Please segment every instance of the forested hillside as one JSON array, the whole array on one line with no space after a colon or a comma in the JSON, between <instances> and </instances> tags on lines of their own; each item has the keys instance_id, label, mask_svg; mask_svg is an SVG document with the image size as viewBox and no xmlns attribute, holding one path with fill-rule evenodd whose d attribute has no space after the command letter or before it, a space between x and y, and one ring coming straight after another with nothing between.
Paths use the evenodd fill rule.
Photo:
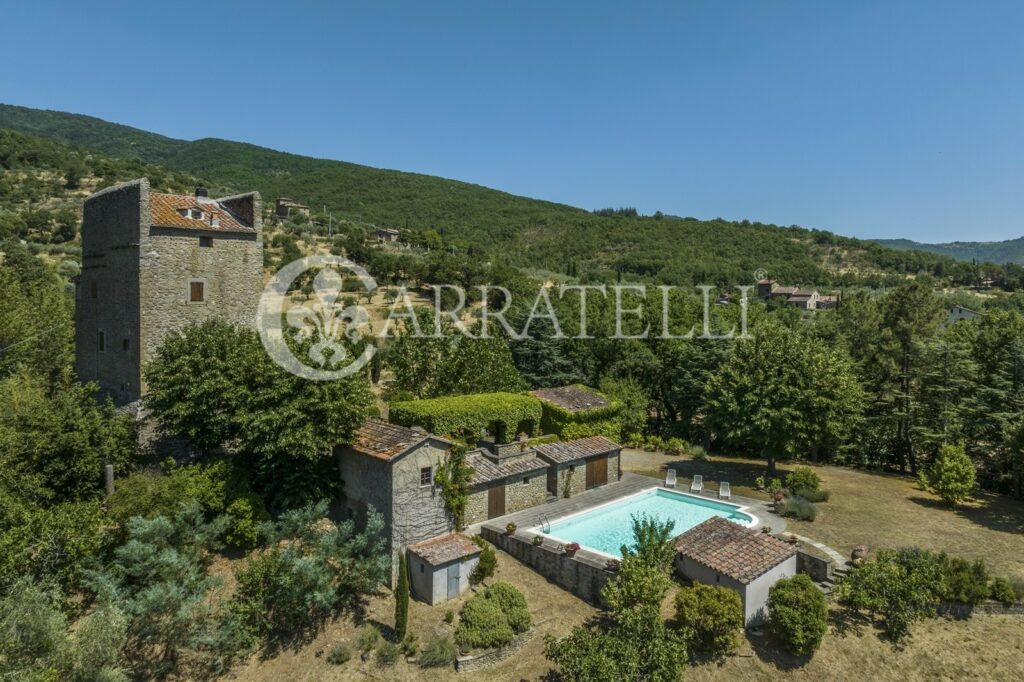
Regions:
<instances>
[{"instance_id":1,"label":"forested hillside","mask_svg":"<svg viewBox=\"0 0 1024 682\"><path fill-rule=\"evenodd\" d=\"M824 232L745 221L736 222L607 211L596 212L518 196L454 180L300 156L241 143L212 139L182 141L80 115L0 105L0 128L7 128L120 159L133 159L166 176L183 173L204 178L206 182L234 189L257 189L269 200L284 194L353 222L420 230L436 229L447 248L508 257L515 266L570 274L591 280L608 280L621 276L678 284L709 283L726 284L749 283L759 267L781 280L807 285L892 284L906 275L926 272L967 284L982 279L981 268L919 252L902 252Z\"/></svg>"},{"instance_id":2,"label":"forested hillside","mask_svg":"<svg viewBox=\"0 0 1024 682\"><path fill-rule=\"evenodd\" d=\"M989 242L978 242L924 243L904 239L882 240L875 241L887 248L899 250L913 250L929 252L963 261L980 262L1024 264L1024 237L1015 239Z\"/></svg>"}]
</instances>

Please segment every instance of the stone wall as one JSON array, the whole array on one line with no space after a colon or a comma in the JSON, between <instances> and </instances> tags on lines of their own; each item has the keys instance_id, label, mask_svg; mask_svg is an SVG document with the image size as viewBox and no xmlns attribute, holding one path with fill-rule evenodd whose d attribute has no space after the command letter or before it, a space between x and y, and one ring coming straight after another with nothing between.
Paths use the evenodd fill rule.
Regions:
<instances>
[{"instance_id":1,"label":"stone wall","mask_svg":"<svg viewBox=\"0 0 1024 682\"><path fill-rule=\"evenodd\" d=\"M567 464L557 464L557 481L549 475L549 491L560 497L565 497L565 485L568 477L570 497L586 491L586 460L580 460ZM607 461L608 483L619 481L619 451L614 451L607 455ZM552 482L557 484L556 490L550 490ZM556 465L552 465L549 469L554 469Z\"/></svg>"},{"instance_id":2,"label":"stone wall","mask_svg":"<svg viewBox=\"0 0 1024 682\"><path fill-rule=\"evenodd\" d=\"M832 561L799 549L797 553L797 573L807 573L815 582L823 582L832 578L834 565Z\"/></svg>"},{"instance_id":3,"label":"stone wall","mask_svg":"<svg viewBox=\"0 0 1024 682\"><path fill-rule=\"evenodd\" d=\"M464 673L478 671L486 667L508 659L520 650L525 644L531 640L536 631L536 626L525 632L516 635L510 643L504 647L489 650L477 655L458 657L455 664L457 672Z\"/></svg>"},{"instance_id":4,"label":"stone wall","mask_svg":"<svg viewBox=\"0 0 1024 682\"><path fill-rule=\"evenodd\" d=\"M508 514L546 503L548 497L547 484L547 471L542 469L531 473L529 476L518 476L505 479L505 513ZM466 524L470 525L488 520L488 492L490 484L472 487L466 504ZM523 482L528 478L528 483Z\"/></svg>"},{"instance_id":5,"label":"stone wall","mask_svg":"<svg viewBox=\"0 0 1024 682\"><path fill-rule=\"evenodd\" d=\"M999 615L1024 615L1024 601L1008 605L1000 602L990 600L974 606L957 602L942 602L937 609L938 615L947 615L957 618L966 618L976 614Z\"/></svg>"},{"instance_id":6,"label":"stone wall","mask_svg":"<svg viewBox=\"0 0 1024 682\"><path fill-rule=\"evenodd\" d=\"M482 522L487 520L488 510L488 490L486 486L472 488L467 498L465 514L465 521L466 525L470 525Z\"/></svg>"},{"instance_id":7,"label":"stone wall","mask_svg":"<svg viewBox=\"0 0 1024 682\"><path fill-rule=\"evenodd\" d=\"M100 386L102 396L112 398L120 407L141 397L140 349L139 234L141 216L148 215L148 181L143 179L110 187L90 197L84 204L82 230L82 272L76 292L75 329L76 372L82 381L96 381ZM100 332L104 336L104 351L99 349Z\"/></svg>"},{"instance_id":8,"label":"stone wall","mask_svg":"<svg viewBox=\"0 0 1024 682\"><path fill-rule=\"evenodd\" d=\"M485 526L480 531L485 539L523 563L529 566L549 580L591 604L599 604L601 588L616 574L606 569L606 559L598 557L589 557L583 549L571 558L553 541L545 539L544 543L538 546L533 545L534 534L518 531L512 535L498 532Z\"/></svg>"}]
</instances>

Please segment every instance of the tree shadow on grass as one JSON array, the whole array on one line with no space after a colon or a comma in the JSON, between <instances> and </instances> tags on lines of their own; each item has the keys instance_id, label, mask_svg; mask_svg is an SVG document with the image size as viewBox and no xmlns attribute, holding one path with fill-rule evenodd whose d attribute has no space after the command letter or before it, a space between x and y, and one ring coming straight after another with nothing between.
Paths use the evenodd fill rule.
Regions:
<instances>
[{"instance_id":1,"label":"tree shadow on grass","mask_svg":"<svg viewBox=\"0 0 1024 682\"><path fill-rule=\"evenodd\" d=\"M814 655L802 656L795 656L785 651L783 645L766 633L761 636L748 635L748 640L757 657L764 662L769 664L782 671L791 671L799 669L807 665Z\"/></svg>"},{"instance_id":2,"label":"tree shadow on grass","mask_svg":"<svg viewBox=\"0 0 1024 682\"><path fill-rule=\"evenodd\" d=\"M993 493L981 493L974 498L981 504L977 505L951 507L941 500L924 497L919 495L908 498L911 502L930 509L951 512L973 523L992 530L1014 534L1024 533L1024 504L1005 496Z\"/></svg>"}]
</instances>

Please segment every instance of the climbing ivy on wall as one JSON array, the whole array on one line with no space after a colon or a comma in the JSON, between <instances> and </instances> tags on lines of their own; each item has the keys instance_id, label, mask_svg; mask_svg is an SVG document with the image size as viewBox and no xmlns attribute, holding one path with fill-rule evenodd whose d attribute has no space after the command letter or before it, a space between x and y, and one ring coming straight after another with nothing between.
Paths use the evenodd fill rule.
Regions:
<instances>
[{"instance_id":1,"label":"climbing ivy on wall","mask_svg":"<svg viewBox=\"0 0 1024 682\"><path fill-rule=\"evenodd\" d=\"M621 426L620 417L623 407L621 402L611 399L589 387L579 386L588 392L605 398L610 404L583 411L573 412L542 399L542 416L540 424L542 432L546 434L556 434L563 440L570 440L595 435L602 435L614 441L621 437Z\"/></svg>"},{"instance_id":2,"label":"climbing ivy on wall","mask_svg":"<svg viewBox=\"0 0 1024 682\"><path fill-rule=\"evenodd\" d=\"M457 443L449 449L444 460L439 466L435 476L435 482L439 488L446 511L452 517L456 530L461 531L465 526L465 512L473 470L465 463L466 447Z\"/></svg>"}]
</instances>

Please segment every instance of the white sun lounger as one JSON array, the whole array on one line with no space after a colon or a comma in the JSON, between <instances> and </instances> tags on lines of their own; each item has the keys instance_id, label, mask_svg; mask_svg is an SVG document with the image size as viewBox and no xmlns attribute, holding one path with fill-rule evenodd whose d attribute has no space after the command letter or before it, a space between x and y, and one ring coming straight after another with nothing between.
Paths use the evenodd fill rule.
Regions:
<instances>
[{"instance_id":1,"label":"white sun lounger","mask_svg":"<svg viewBox=\"0 0 1024 682\"><path fill-rule=\"evenodd\" d=\"M690 493L698 493L702 492L703 488L703 479L702 475L694 475L690 487Z\"/></svg>"},{"instance_id":2,"label":"white sun lounger","mask_svg":"<svg viewBox=\"0 0 1024 682\"><path fill-rule=\"evenodd\" d=\"M731 499L731 491L729 482L721 482L718 494L719 499Z\"/></svg>"},{"instance_id":3,"label":"white sun lounger","mask_svg":"<svg viewBox=\"0 0 1024 682\"><path fill-rule=\"evenodd\" d=\"M675 469L668 468L666 473L665 484L666 487L675 487L677 483L676 474Z\"/></svg>"}]
</instances>

